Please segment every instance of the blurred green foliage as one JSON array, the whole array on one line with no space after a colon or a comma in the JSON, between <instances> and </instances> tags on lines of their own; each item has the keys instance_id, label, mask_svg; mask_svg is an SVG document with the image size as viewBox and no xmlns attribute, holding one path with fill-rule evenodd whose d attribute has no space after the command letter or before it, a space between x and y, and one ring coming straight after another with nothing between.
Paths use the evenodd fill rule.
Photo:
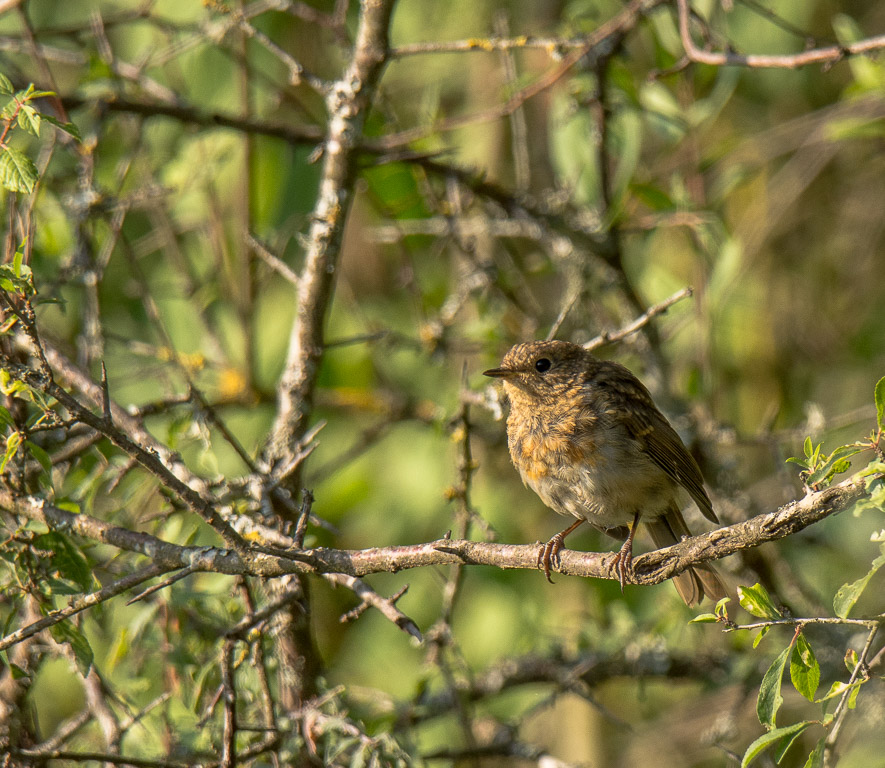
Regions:
<instances>
[{"instance_id":1,"label":"blurred green foliage","mask_svg":"<svg viewBox=\"0 0 885 768\"><path fill-rule=\"evenodd\" d=\"M643 332L602 350L640 373L700 458L719 515L726 524L766 511L871 459L844 447L866 440L878 417L872 390L885 371L885 155L882 151L885 63L874 55L789 72L685 64L673 6L655 2L606 56L591 55L510 113L483 114L557 67L572 41L624 10L615 0L501 4L455 2L397 4L391 45L488 38L503 21L510 34L559 38L563 45L393 56L369 121L327 324L314 421L325 421L303 477L328 528L310 527L305 544L354 549L425 542L454 528L459 443L451 438L464 391L495 401L481 373L515 341L544 336L563 314L557 336L581 342L620 326L688 284L696 291ZM316 197L326 107L306 77L296 81L268 38L319 79L339 77L356 21L356 2L337 23L332 2L249 15L247 28L232 23L246 2L30 2L0 15L1 98L45 87L37 112L74 125L81 141L18 121L3 156L27 159L17 181L1 167L7 254L1 287L14 294L32 272L40 330L98 381L104 361L113 400L145 409L148 429L210 483L247 476L249 469L203 409L183 396L197 387L251 457L260 455L273 415L299 292L247 243L247 232L297 272ZM467 764L443 752L514 739L574 764L726 766L760 735L756 690L782 648L776 691L793 652L788 629L772 629L778 641L753 651L748 634L695 624L670 585L618 591L617 584L470 567L446 615L447 568L427 568L368 579L382 596L410 586L398 605L430 639L420 648L376 611L342 624L356 598L318 579L310 582L311 626L324 667L313 731L284 723L282 764L310 748L328 765ZM127 754L180 761L219 753L219 637L246 613L243 583L232 577L198 573L130 606L121 596L83 613L2 664L24 689L3 688L34 745L101 701L126 726L117 744ZM104 439L60 462L69 432L35 429L53 406L30 399L19 416L6 381L4 481L11 487L177 544L219 544L212 532ZM863 515L843 515L724 564L735 584L761 581L794 616L881 615L880 514L875 505ZM139 556L48 530L3 512L0 615L5 635L86 591L145 565ZM697 2L716 50L781 53L879 34L884 16L876 3ZM471 536L516 543L546 540L561 525L517 479L495 411L472 403L468 413L473 460ZM864 689L839 751L839 768L884 766L880 679ZM841 656L864 641L843 628L812 627L799 678L817 666L820 692L848 679ZM582 662L564 679L531 678L489 699L466 696L474 681L527 657ZM262 645L273 675L276 638L262 626L237 668L243 722L257 724L263 696L255 645ZM100 718L85 718L68 742L71 749L103 752L109 743ZM784 690L782 727L821 717L821 707ZM802 767L821 735L820 727L801 734L781 765ZM610 539L579 530L568 542L575 549L610 549ZM483 758L476 766L538 762L535 753ZM421 135L388 147L371 142L414 127ZM457 689L463 700L439 713L434 698ZM832 610L838 588L867 580ZM759 754L793 731L757 740ZM784 461L803 452L804 477ZM231 503L258 517L246 494ZM760 720L772 727L781 701Z\"/></svg>"}]
</instances>

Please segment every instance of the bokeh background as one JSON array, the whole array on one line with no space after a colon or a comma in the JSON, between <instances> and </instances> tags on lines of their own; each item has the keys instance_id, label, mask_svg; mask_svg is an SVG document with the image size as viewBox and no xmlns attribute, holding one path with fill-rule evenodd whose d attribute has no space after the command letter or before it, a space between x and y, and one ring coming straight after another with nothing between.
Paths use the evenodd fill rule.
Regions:
<instances>
[{"instance_id":1,"label":"bokeh background","mask_svg":"<svg viewBox=\"0 0 885 768\"><path fill-rule=\"evenodd\" d=\"M788 71L685 63L673 5L661 2L399 2L391 30L392 54L370 116L326 327L315 422L325 421L303 474L327 529L311 527L307 544L352 549L424 542L464 525L469 536L519 544L549 538L563 523L518 481L507 454L501 395L482 375L515 342L549 335L580 342L620 328L687 285L694 291L641 331L598 351L631 367L647 383L703 466L714 504L724 524L770 510L803 493L797 466L785 464L809 435L827 450L868 436L875 424L874 385L885 373L885 63L876 55ZM262 252L299 271L316 194L326 110L315 81L338 78L354 32L357 3L73 2L15 3L0 15L0 69L20 88L32 82L57 94L84 141L14 137L43 173L33 197L5 195L9 239L14 218L28 216L41 330L96 376L105 361L112 398L123 405L159 403L147 424L202 476L235 479L249 472L229 443L196 407L169 405L194 382L248 453L259 455L271 425L298 292ZM750 634L695 624L670 584L619 591L615 583L470 567L457 574L434 568L370 577L383 595L409 585L399 604L430 639L421 648L374 611L342 624L354 595L311 581L311 623L323 664L323 690L342 685L341 708L372 733L391 732L421 765L530 765L542 753L579 766L726 766L763 732L754 711L759 682L791 630L774 631L754 651ZM216 637L242 610L230 578L204 573L129 608L114 600L81 619L114 707L133 712L168 693L126 736L126 748L147 756L211 749L218 731L199 722L217 682ZM721 564L733 585L761 582L796 615L831 616L834 591L868 571L882 516L846 514ZM885 6L867 1L695 2L697 41L746 53L785 53L882 34ZM54 477L52 494L94 515L181 543L215 541L199 520L169 505L153 478L129 468L112 446L100 443ZM51 643L32 649L26 720L41 740L90 706L77 670ZM846 727L838 766L883 766L883 689L873 682ZM842 656L859 638L841 628L808 630L827 685L846 676ZM627 9L642 11L574 65L552 78L576 44ZM135 558L80 542L98 579L108 579ZM466 758L457 752L497 744L530 745L541 752ZM785 685L784 722L821 715ZM856 613L882 614L882 578L876 576ZM609 549L614 543L588 530L568 539L572 549ZM806 735L781 764L802 766L821 730ZM99 749L102 735L94 722L78 730L76 746ZM508 668L536 659L539 670L508 678ZM503 51L482 41L530 37ZM475 693L496 677L508 681L499 693ZM467 50L437 50L452 41L473 41ZM18 607L7 601L1 618L14 621ZM465 440L474 466L463 472Z\"/></svg>"}]
</instances>

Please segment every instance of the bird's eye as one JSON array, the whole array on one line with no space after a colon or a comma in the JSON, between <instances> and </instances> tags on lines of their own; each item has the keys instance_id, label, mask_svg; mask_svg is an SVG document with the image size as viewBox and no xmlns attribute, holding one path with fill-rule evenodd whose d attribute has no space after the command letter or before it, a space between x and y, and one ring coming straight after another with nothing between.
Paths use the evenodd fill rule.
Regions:
<instances>
[{"instance_id":1,"label":"bird's eye","mask_svg":"<svg viewBox=\"0 0 885 768\"><path fill-rule=\"evenodd\" d=\"M548 371L551 367L551 363L550 359L546 358L540 358L536 360L534 366L536 371L540 373L544 373Z\"/></svg>"}]
</instances>

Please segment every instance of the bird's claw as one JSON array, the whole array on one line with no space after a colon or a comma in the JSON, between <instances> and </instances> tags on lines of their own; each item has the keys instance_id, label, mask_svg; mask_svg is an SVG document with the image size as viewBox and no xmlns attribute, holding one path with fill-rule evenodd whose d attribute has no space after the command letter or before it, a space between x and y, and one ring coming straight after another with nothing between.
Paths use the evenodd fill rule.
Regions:
<instances>
[{"instance_id":1,"label":"bird's claw","mask_svg":"<svg viewBox=\"0 0 885 768\"><path fill-rule=\"evenodd\" d=\"M632 582L634 577L632 546L632 541L626 541L618 552L614 553L609 567L609 571L617 574L622 593L628 580Z\"/></svg>"},{"instance_id":2,"label":"bird's claw","mask_svg":"<svg viewBox=\"0 0 885 768\"><path fill-rule=\"evenodd\" d=\"M555 535L547 542L540 547L537 563L538 568L544 571L545 576L548 582L552 584L554 583L551 577L551 566L555 564L557 567L560 560L559 553L564 547L564 536L560 533Z\"/></svg>"}]
</instances>

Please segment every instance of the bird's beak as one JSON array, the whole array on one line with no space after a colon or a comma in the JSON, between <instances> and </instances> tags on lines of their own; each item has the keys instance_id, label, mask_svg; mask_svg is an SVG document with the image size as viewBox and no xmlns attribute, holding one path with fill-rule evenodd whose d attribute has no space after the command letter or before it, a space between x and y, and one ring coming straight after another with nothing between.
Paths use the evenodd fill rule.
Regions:
<instances>
[{"instance_id":1,"label":"bird's beak","mask_svg":"<svg viewBox=\"0 0 885 768\"><path fill-rule=\"evenodd\" d=\"M493 368L495 369L490 369L483 372L483 376L506 379L517 375L518 371L506 368Z\"/></svg>"}]
</instances>

